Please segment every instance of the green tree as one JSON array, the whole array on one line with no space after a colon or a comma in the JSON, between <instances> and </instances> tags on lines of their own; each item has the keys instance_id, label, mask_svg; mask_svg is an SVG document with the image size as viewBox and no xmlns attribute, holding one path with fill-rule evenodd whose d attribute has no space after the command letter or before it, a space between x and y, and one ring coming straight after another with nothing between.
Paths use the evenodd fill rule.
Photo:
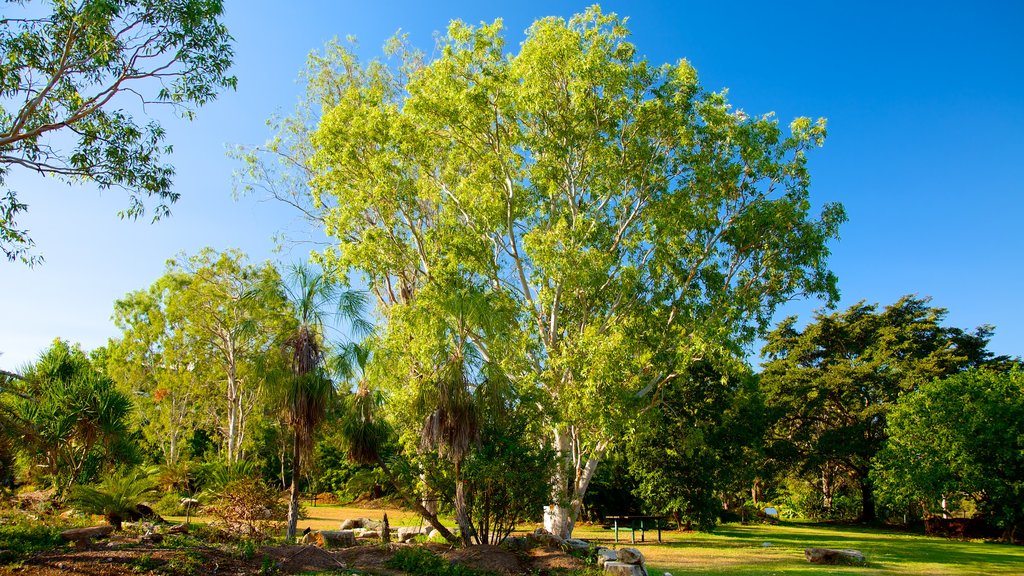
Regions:
<instances>
[{"instance_id":1,"label":"green tree","mask_svg":"<svg viewBox=\"0 0 1024 576\"><path fill-rule=\"evenodd\" d=\"M881 498L897 506L919 504L930 513L941 513L943 500L969 499L976 502L980 511L1004 529L1004 537L1012 541L1017 530L1024 526L1024 373L1018 369L1007 373L981 369L935 380L900 398L888 416L888 439L874 460L871 475L877 486Z\"/></svg>"},{"instance_id":2,"label":"green tree","mask_svg":"<svg viewBox=\"0 0 1024 576\"><path fill-rule=\"evenodd\" d=\"M277 335L283 332L283 319L288 317L286 300L280 289L280 275L271 264L253 265L238 251L217 252L208 248L193 256L168 262L167 271L146 293L133 292L115 304L115 319L124 331L119 347L140 365L134 374L112 368L112 372L127 375L127 384L156 398L160 394L186 413L168 417L188 418L197 401L218 397L209 387L221 383L220 401L209 406L219 420L223 441L223 455L229 463L242 460L248 420L262 409L261 393L265 375L258 367L262 358L269 357Z\"/></svg>"},{"instance_id":3,"label":"green tree","mask_svg":"<svg viewBox=\"0 0 1024 576\"><path fill-rule=\"evenodd\" d=\"M818 312L813 322L800 331L795 317L786 318L769 336L762 353L768 360L763 366L762 384L773 424L769 439L774 453L799 466L802 472L820 477L825 506L829 507L836 474L848 474L861 486L861 519L874 521L876 514L871 477L872 460L887 436L887 414L899 398L929 381L978 366L1007 364L1006 357L995 358L985 349L993 329L985 325L972 332L941 325L947 310L928 306L928 300L908 295L880 312L877 306L861 302L844 311L826 315Z\"/></svg>"},{"instance_id":4,"label":"green tree","mask_svg":"<svg viewBox=\"0 0 1024 576\"><path fill-rule=\"evenodd\" d=\"M0 184L14 166L71 181L92 181L102 189L117 187L129 191L129 205L120 215L136 219L145 213L145 197L156 197L159 203L153 208L154 220L165 216L180 194L172 190L173 167L160 161L171 148L162 144L166 132L155 120L141 126L129 111L133 98L139 107L164 103L189 118L197 108L214 99L220 90L235 86L236 78L226 75L233 58L232 39L220 20L223 10L222 0L50 0L38 3L28 1L8 2L0 26L0 51L5 55L0 71L0 92L4 96L0 111ZM0 201L0 248L9 261L19 258L30 265L42 259L31 251L34 244L27 230L19 228L15 219L29 207L9 189Z\"/></svg>"},{"instance_id":5,"label":"green tree","mask_svg":"<svg viewBox=\"0 0 1024 576\"><path fill-rule=\"evenodd\" d=\"M287 374L282 380L281 395L288 423L292 432L292 464L287 534L289 540L294 539L298 517L300 469L303 457L310 454L314 444L316 429L324 419L335 391L335 386L328 373L326 359L328 348L326 329L330 321L346 320L352 324L355 332L365 334L370 328L361 315L366 297L358 291L345 290L328 275L304 265L292 266L289 282L282 285L292 312L282 346L286 356Z\"/></svg>"},{"instance_id":6,"label":"green tree","mask_svg":"<svg viewBox=\"0 0 1024 576\"><path fill-rule=\"evenodd\" d=\"M695 523L700 530L713 530L721 510L723 494L735 485L742 484L749 487L752 480L753 454L757 453L764 432L762 406L755 379L747 367L735 360L729 363L705 361L692 365L688 371L664 386L656 403L634 424L623 443L629 462L629 470L638 482L636 493L652 511L675 514L676 519Z\"/></svg>"},{"instance_id":7,"label":"green tree","mask_svg":"<svg viewBox=\"0 0 1024 576\"><path fill-rule=\"evenodd\" d=\"M58 339L25 372L24 396L14 402L23 427L19 446L34 467L41 469L51 485L57 490L57 499L62 498L75 482L87 482L103 468L118 463L130 462L135 457L129 427L132 404L128 397L116 389L113 381L96 370L80 349Z\"/></svg>"},{"instance_id":8,"label":"green tree","mask_svg":"<svg viewBox=\"0 0 1024 576\"><path fill-rule=\"evenodd\" d=\"M310 61L308 104L268 147L264 159L310 158L311 201L300 203L337 243L319 256L345 273L364 274L390 332L412 308L428 309L453 286L485 291L522 335L510 344L484 336L482 325L471 327L470 339L483 358L512 363L505 372L516 386L541 388L546 393L544 417L559 464L552 478L548 524L556 533L570 534L592 475L618 425L632 413L627 404L652 393L706 349L737 349L765 327L777 304L806 293L835 297L835 278L826 268L827 244L845 217L840 206L828 204L817 219L809 214L806 152L824 142L824 122L798 118L787 136L772 116L752 117L731 108L723 95L702 90L689 63L658 66L638 57L623 20L594 8L567 21L553 17L534 23L518 53L506 54L500 21L475 27L453 22L432 61L395 40L388 48L401 59L394 67L377 61L364 64L337 43ZM255 154L247 156L249 177L256 181L271 170Z\"/></svg>"}]
</instances>

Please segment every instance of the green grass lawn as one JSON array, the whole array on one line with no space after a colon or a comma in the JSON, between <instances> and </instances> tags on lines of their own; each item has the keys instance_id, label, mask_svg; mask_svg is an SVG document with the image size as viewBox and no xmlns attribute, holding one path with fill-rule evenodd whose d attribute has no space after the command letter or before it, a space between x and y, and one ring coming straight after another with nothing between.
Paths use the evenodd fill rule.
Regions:
<instances>
[{"instance_id":1,"label":"green grass lawn","mask_svg":"<svg viewBox=\"0 0 1024 576\"><path fill-rule=\"evenodd\" d=\"M778 525L755 524L751 525L728 524L720 526L712 535L693 532L662 531L662 544L657 543L657 532L646 532L646 542L635 544L647 557L651 576L694 574L767 576L771 575L800 576L840 574L859 575L906 574L915 575L1024 575L1024 547L976 541L964 542L891 531L859 527L788 522ZM386 511L392 527L421 524L416 513L396 509L380 510L335 506L306 506L306 519L299 520L299 529L337 529L343 519L364 517L379 520ZM866 555L868 565L857 567L836 567L809 564L804 558L803 550L810 547L857 549ZM615 548L612 531L597 525L577 525L573 536ZM621 532L618 547L632 546L629 532ZM442 518L446 525L455 526L451 518ZM522 526L521 531L531 531L537 526Z\"/></svg>"},{"instance_id":2,"label":"green grass lawn","mask_svg":"<svg viewBox=\"0 0 1024 576\"><path fill-rule=\"evenodd\" d=\"M796 523L779 525L723 525L713 534L662 532L663 543L658 545L656 533L647 532L647 543L637 544L647 558L652 576L664 574L752 575L903 574L937 575L1024 574L1024 547L980 542L965 542L866 528ZM860 567L839 567L812 565L804 560L803 551L807 547L851 548L865 553L868 565ZM612 543L610 530L581 525L574 534L580 538ZM629 535L620 533L620 546L631 546Z\"/></svg>"}]
</instances>

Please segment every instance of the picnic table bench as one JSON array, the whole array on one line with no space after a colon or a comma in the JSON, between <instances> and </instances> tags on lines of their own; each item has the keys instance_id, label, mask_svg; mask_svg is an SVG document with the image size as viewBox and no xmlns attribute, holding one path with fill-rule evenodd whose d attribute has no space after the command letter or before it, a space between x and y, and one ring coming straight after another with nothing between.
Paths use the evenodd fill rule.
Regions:
<instances>
[{"instance_id":1,"label":"picnic table bench","mask_svg":"<svg viewBox=\"0 0 1024 576\"><path fill-rule=\"evenodd\" d=\"M638 529L641 533L641 542L645 542L645 533L646 529L656 529L659 543L662 541L661 534L661 522L666 519L666 516L654 516L627 515L623 516L607 516L605 519L613 522L613 526L615 538L615 542L618 543L618 533L620 529L630 531L632 543L636 544L635 533Z\"/></svg>"}]
</instances>

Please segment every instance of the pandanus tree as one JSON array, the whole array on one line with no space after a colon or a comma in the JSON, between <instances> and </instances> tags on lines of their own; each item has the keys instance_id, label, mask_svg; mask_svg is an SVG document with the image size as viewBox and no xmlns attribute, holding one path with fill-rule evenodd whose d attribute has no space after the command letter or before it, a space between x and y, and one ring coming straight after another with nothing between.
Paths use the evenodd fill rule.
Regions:
<instances>
[{"instance_id":1,"label":"pandanus tree","mask_svg":"<svg viewBox=\"0 0 1024 576\"><path fill-rule=\"evenodd\" d=\"M304 265L294 265L284 288L292 314L282 346L287 367L280 391L287 422L293 432L292 451L292 465L287 534L289 541L295 537L298 514L298 499L302 460L309 455L314 443L314 433L324 418L336 389L327 367L338 365L327 361L330 353L326 332L329 323L341 320L348 321L355 333L367 333L370 325L360 316L365 304L365 296L360 292L346 289L334 281L330 275Z\"/></svg>"}]
</instances>

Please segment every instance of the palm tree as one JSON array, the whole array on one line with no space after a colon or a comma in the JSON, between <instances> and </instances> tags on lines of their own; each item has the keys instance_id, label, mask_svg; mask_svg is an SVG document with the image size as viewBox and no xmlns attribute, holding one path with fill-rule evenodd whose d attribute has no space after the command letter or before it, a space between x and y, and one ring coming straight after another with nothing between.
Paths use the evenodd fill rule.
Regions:
<instances>
[{"instance_id":1,"label":"palm tree","mask_svg":"<svg viewBox=\"0 0 1024 576\"><path fill-rule=\"evenodd\" d=\"M298 515L298 504L301 461L311 452L315 431L324 418L335 391L334 385L326 367L328 352L326 341L326 329L329 321L347 320L356 334L368 332L369 326L361 314L367 298L361 292L346 290L321 270L314 270L305 265L295 265L290 270L289 281L283 286L291 306L292 314L283 344L287 369L281 392L286 419L293 432L292 463L287 536L290 541L295 537Z\"/></svg>"}]
</instances>

